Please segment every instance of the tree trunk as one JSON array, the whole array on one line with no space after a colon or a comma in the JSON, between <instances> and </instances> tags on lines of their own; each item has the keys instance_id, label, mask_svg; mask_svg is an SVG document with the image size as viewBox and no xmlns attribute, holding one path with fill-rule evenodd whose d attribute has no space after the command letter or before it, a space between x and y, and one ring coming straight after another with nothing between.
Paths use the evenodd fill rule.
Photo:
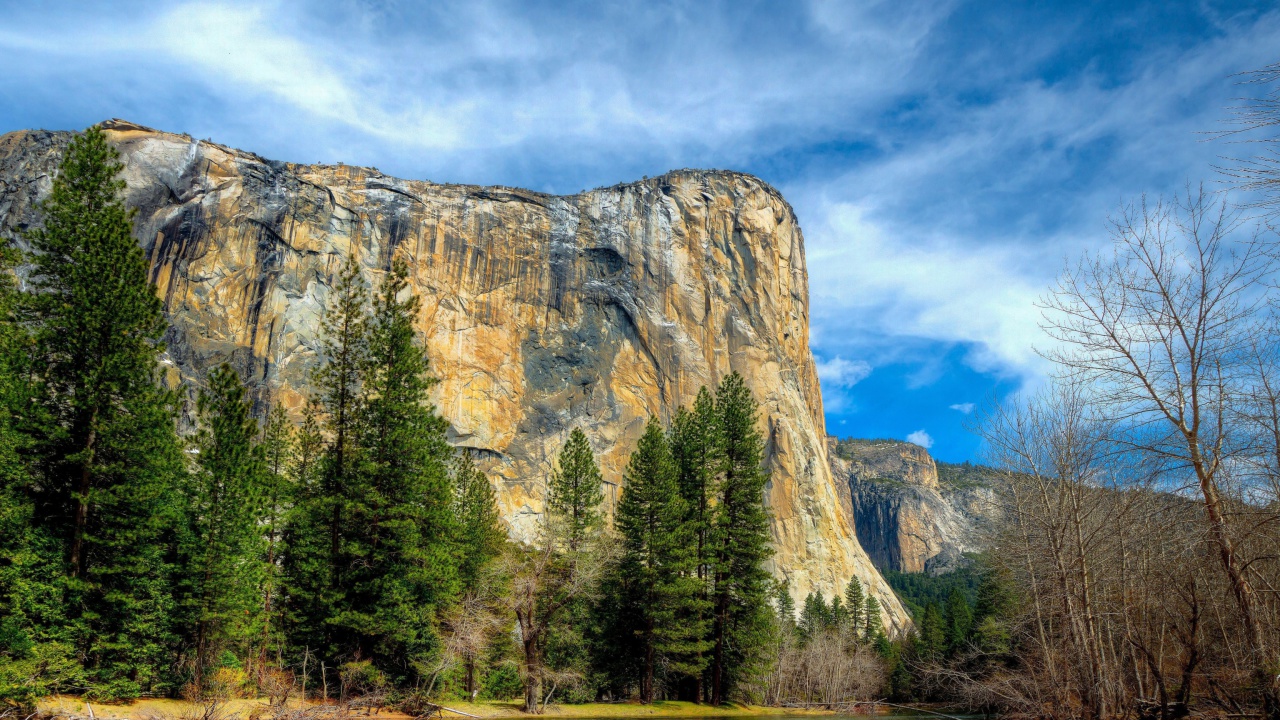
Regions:
<instances>
[{"instance_id":1,"label":"tree trunk","mask_svg":"<svg viewBox=\"0 0 1280 720\"><path fill-rule=\"evenodd\" d=\"M74 522L73 539L70 554L71 567L70 572L71 578L79 577L85 570L86 562L84 540L87 525L88 507L88 497L92 484L92 476L91 471L96 440L96 430L92 427L96 424L97 410L91 416L86 441L83 450L85 457L81 465L81 472L74 503Z\"/></svg>"}]
</instances>

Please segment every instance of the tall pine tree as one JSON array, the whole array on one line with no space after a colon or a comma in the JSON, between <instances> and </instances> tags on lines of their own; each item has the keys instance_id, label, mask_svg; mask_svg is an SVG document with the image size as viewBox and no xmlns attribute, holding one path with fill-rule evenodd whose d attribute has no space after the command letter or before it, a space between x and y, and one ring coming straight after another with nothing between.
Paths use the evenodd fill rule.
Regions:
<instances>
[{"instance_id":1,"label":"tall pine tree","mask_svg":"<svg viewBox=\"0 0 1280 720\"><path fill-rule=\"evenodd\" d=\"M454 598L459 588L455 547L454 487L447 468L452 452L445 438L447 426L427 397L436 380L430 376L428 358L413 329L421 300L409 291L409 269L403 261L395 261L377 291L368 323L366 361L361 371L362 398L357 415L359 462L347 511L351 519L343 542L352 562L343 580L349 589L340 612L332 621L352 634L349 649L355 656L407 664L423 658L435 646L434 611Z\"/></svg>"},{"instance_id":2,"label":"tall pine tree","mask_svg":"<svg viewBox=\"0 0 1280 720\"><path fill-rule=\"evenodd\" d=\"M292 469L296 448L296 432L283 406L276 404L272 409L262 433L261 448L264 466L263 566L260 590L262 609L257 652L254 661L258 668L266 666L270 648L279 648L282 644L279 597L282 589L282 581L280 564L289 509L293 503L295 486Z\"/></svg>"},{"instance_id":3,"label":"tall pine tree","mask_svg":"<svg viewBox=\"0 0 1280 720\"><path fill-rule=\"evenodd\" d=\"M240 658L249 658L263 607L260 590L266 571L263 561L261 524L265 518L267 492L263 455L255 440L259 431L239 376L225 363L208 374L207 387L200 392L197 406L200 426L195 442L197 467L192 474L187 505L191 530L184 551L184 584L189 588L185 598L194 654L194 680L198 688L223 652L229 652Z\"/></svg>"},{"instance_id":4,"label":"tall pine tree","mask_svg":"<svg viewBox=\"0 0 1280 720\"><path fill-rule=\"evenodd\" d=\"M849 616L850 634L855 640L859 638L860 631L864 623L865 615L865 598L862 584L855 575L850 580L846 587L845 594L845 603Z\"/></svg>"},{"instance_id":5,"label":"tall pine tree","mask_svg":"<svg viewBox=\"0 0 1280 720\"><path fill-rule=\"evenodd\" d=\"M636 611L629 619L632 633L638 637L643 658L640 676L641 702L651 703L655 695L655 674L660 664L668 668L676 678L701 673L700 655L704 650L705 627L697 610L701 601L700 584L694 571L697 559L676 475L676 469L665 434L656 418L651 418L628 464L622 496L617 510L616 525L624 542L619 568L626 605Z\"/></svg>"},{"instance_id":6,"label":"tall pine tree","mask_svg":"<svg viewBox=\"0 0 1280 720\"><path fill-rule=\"evenodd\" d=\"M762 467L764 443L756 428L757 405L741 376L735 372L724 378L717 390L715 404L723 445L723 466L713 526L715 557L713 600L713 656L711 670L712 703L718 705L728 700L728 693L758 670L761 652L768 642L769 618L768 598L770 578L764 564L772 555L768 515L763 503L763 491L768 478Z\"/></svg>"},{"instance_id":7,"label":"tall pine tree","mask_svg":"<svg viewBox=\"0 0 1280 720\"><path fill-rule=\"evenodd\" d=\"M353 562L343 543L344 531L351 522L348 507L357 497L358 427L362 376L368 360L368 292L353 254L340 272L329 297L321 328L321 363L312 374L313 397L299 435L297 498L287 529L284 568L291 639L294 644L331 661L350 640L332 620L340 614L346 601L347 584L343 575Z\"/></svg>"},{"instance_id":8,"label":"tall pine tree","mask_svg":"<svg viewBox=\"0 0 1280 720\"><path fill-rule=\"evenodd\" d=\"M559 454L558 467L552 474L549 485L547 500L548 515L555 521L564 524L563 539L571 553L580 549L588 535L599 528L601 517L599 507L603 499L603 481L585 433L579 428L574 428Z\"/></svg>"},{"instance_id":9,"label":"tall pine tree","mask_svg":"<svg viewBox=\"0 0 1280 720\"><path fill-rule=\"evenodd\" d=\"M691 409L678 408L670 430L670 443L680 491L686 506L686 525L691 536L695 558L695 574L699 581L700 602L696 607L690 621L706 627L710 618L715 550L713 544L714 506L719 488L719 479L723 464L723 433L712 395L704 386L699 392ZM682 693L685 698L701 702L704 698L704 672L698 672L693 676L691 685ZM704 670L710 659L703 655L690 660Z\"/></svg>"},{"instance_id":10,"label":"tall pine tree","mask_svg":"<svg viewBox=\"0 0 1280 720\"><path fill-rule=\"evenodd\" d=\"M144 254L132 236L132 215L120 199L122 164L101 129L94 127L72 140L65 153L50 194L41 207L44 227L31 232L29 318L35 337L32 372L41 386L26 422L37 426L40 477L36 511L37 523L61 546L69 624L58 634L75 644L101 694L123 696L156 689L172 638L171 563L166 552L166 536L175 521L174 501L186 464L176 435L174 397L156 385L157 363L165 323Z\"/></svg>"},{"instance_id":11,"label":"tall pine tree","mask_svg":"<svg viewBox=\"0 0 1280 720\"><path fill-rule=\"evenodd\" d=\"M500 518L492 486L484 472L477 468L469 451L464 449L458 453L453 462L452 472L455 486L455 515L457 519L457 543L461 551L459 562L459 578L464 589L473 589L484 566L497 557L501 553L506 537Z\"/></svg>"}]
</instances>

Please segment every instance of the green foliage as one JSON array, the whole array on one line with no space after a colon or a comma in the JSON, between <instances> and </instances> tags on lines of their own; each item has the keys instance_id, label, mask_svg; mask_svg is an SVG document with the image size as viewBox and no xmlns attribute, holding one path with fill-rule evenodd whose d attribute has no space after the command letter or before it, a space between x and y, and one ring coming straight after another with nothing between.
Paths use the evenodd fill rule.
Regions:
<instances>
[{"instance_id":1,"label":"green foliage","mask_svg":"<svg viewBox=\"0 0 1280 720\"><path fill-rule=\"evenodd\" d=\"M24 492L32 505L21 565L23 578L14 615L22 618L35 644L68 643L89 669L87 683L114 696L132 687L163 691L170 648L174 645L173 532L180 525L177 498L187 466L175 430L175 398L155 385L164 321L143 253L132 236L131 214L119 199L121 163L99 129L91 128L69 144L47 200L41 205L44 226L30 233L30 293L23 296L23 319L31 334L21 393L31 398L17 419L29 441L22 444L33 475Z\"/></svg>"},{"instance_id":2,"label":"green foliage","mask_svg":"<svg viewBox=\"0 0 1280 720\"><path fill-rule=\"evenodd\" d=\"M408 268L402 261L393 263L370 306L357 264L350 259L337 282L323 325L325 361L314 374L321 423L309 415L298 435L297 502L286 537L285 563L293 643L318 651L333 662L342 657L372 659L382 670L407 676L436 650L434 611L453 600L459 590L455 483L448 470L452 453L445 439L446 424L426 398L433 380L426 356L413 330L419 300L408 293Z\"/></svg>"},{"instance_id":3,"label":"green foliage","mask_svg":"<svg viewBox=\"0 0 1280 720\"><path fill-rule=\"evenodd\" d=\"M625 482L615 521L624 545L618 568L624 604L635 611L627 618L630 631L638 637L643 660L640 681L642 702L651 702L654 697L654 674L660 665L676 676L691 676L702 672L701 655L708 649L701 609L701 587L695 572L696 558L684 502L677 481L677 469L658 419L651 417L626 469Z\"/></svg>"},{"instance_id":4,"label":"green foliage","mask_svg":"<svg viewBox=\"0 0 1280 720\"><path fill-rule=\"evenodd\" d=\"M822 595L810 592L805 598L799 622L799 629L802 637L811 638L829 629L832 625L832 614Z\"/></svg>"},{"instance_id":5,"label":"green foliage","mask_svg":"<svg viewBox=\"0 0 1280 720\"><path fill-rule=\"evenodd\" d=\"M547 505L548 511L555 520L565 525L564 541L571 552L580 549L588 535L599 528L601 519L599 507L603 499L603 481L587 438L580 428L574 428L562 449L558 459L558 467L552 474L548 488Z\"/></svg>"},{"instance_id":6,"label":"green foliage","mask_svg":"<svg viewBox=\"0 0 1280 720\"><path fill-rule=\"evenodd\" d=\"M502 664L495 667L484 675L481 682L480 696L485 699L496 700L509 700L519 698L523 692L524 686L517 669L511 664Z\"/></svg>"},{"instance_id":7,"label":"green foliage","mask_svg":"<svg viewBox=\"0 0 1280 720\"><path fill-rule=\"evenodd\" d=\"M918 630L919 640L919 651L923 657L933 659L942 657L948 648L948 643L946 622L937 604L930 602L924 609L920 621Z\"/></svg>"},{"instance_id":8,"label":"green foliage","mask_svg":"<svg viewBox=\"0 0 1280 720\"><path fill-rule=\"evenodd\" d=\"M855 575L850 580L845 589L845 604L849 619L850 631L856 637L865 625L865 603L866 597L861 583Z\"/></svg>"},{"instance_id":9,"label":"green foliage","mask_svg":"<svg viewBox=\"0 0 1280 720\"><path fill-rule=\"evenodd\" d=\"M882 575L914 618L919 618L925 606L931 602L943 606L953 590L959 591L969 604L974 602L981 577L980 571L975 567L970 566L942 575L932 575L924 573L908 573L891 570L883 570Z\"/></svg>"},{"instance_id":10,"label":"green foliage","mask_svg":"<svg viewBox=\"0 0 1280 720\"><path fill-rule=\"evenodd\" d=\"M779 617L779 623L781 628L788 631L797 631L797 621L794 601L790 593L788 581L777 582L775 590L775 609Z\"/></svg>"},{"instance_id":11,"label":"green foliage","mask_svg":"<svg viewBox=\"0 0 1280 720\"><path fill-rule=\"evenodd\" d=\"M945 608L944 623L947 648L949 653L954 654L963 649L969 639L973 624L973 611L971 605L958 588L953 588L948 597Z\"/></svg>"},{"instance_id":12,"label":"green foliage","mask_svg":"<svg viewBox=\"0 0 1280 720\"><path fill-rule=\"evenodd\" d=\"M877 598L868 594L864 606L864 624L863 639L867 642L875 642L884 636L880 604Z\"/></svg>"},{"instance_id":13,"label":"green foliage","mask_svg":"<svg viewBox=\"0 0 1280 720\"><path fill-rule=\"evenodd\" d=\"M474 587L483 568L501 553L506 537L500 518L492 486L487 476L476 467L470 452L463 450L457 454L453 461L452 473L455 487L455 515L457 523L456 537L460 553L458 570L459 578L463 588L468 589Z\"/></svg>"},{"instance_id":14,"label":"green foliage","mask_svg":"<svg viewBox=\"0 0 1280 720\"><path fill-rule=\"evenodd\" d=\"M773 628L768 599L771 580L763 564L772 556L768 515L763 502L763 490L769 476L763 471L763 440L756 428L757 405L742 377L735 372L724 378L717 390L715 404L723 450L723 462L712 528L714 558L712 703L719 704L728 699L728 692L746 683L762 670L763 651L768 645Z\"/></svg>"},{"instance_id":15,"label":"green foliage","mask_svg":"<svg viewBox=\"0 0 1280 720\"><path fill-rule=\"evenodd\" d=\"M207 387L200 392L197 408L201 427L194 440L197 460L185 501L190 531L182 549L185 617L192 634L195 679L202 683L206 673L215 668L214 660L229 648L246 654L262 611L262 597L258 591L265 578L260 524L265 520L268 492L263 454L255 442L258 431L243 385L235 371L225 364L208 374Z\"/></svg>"}]
</instances>

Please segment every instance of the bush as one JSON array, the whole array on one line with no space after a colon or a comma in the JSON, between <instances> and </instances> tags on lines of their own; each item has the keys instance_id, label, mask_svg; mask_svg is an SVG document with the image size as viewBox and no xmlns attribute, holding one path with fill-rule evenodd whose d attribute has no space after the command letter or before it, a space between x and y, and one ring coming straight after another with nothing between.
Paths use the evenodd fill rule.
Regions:
<instances>
[{"instance_id":1,"label":"bush","mask_svg":"<svg viewBox=\"0 0 1280 720\"><path fill-rule=\"evenodd\" d=\"M92 685L83 696L84 700L106 703L130 702L140 696L142 692L141 686L136 682L126 678L115 678L105 682Z\"/></svg>"},{"instance_id":2,"label":"bush","mask_svg":"<svg viewBox=\"0 0 1280 720\"><path fill-rule=\"evenodd\" d=\"M482 698L496 700L507 700L523 698L524 685L516 669L508 664L501 664L483 675L480 685L480 694Z\"/></svg>"},{"instance_id":3,"label":"bush","mask_svg":"<svg viewBox=\"0 0 1280 720\"><path fill-rule=\"evenodd\" d=\"M34 644L29 642L19 645L13 653L0 653L0 707L16 707L30 711L41 698L55 693L81 689L86 685L85 675L81 666L77 661L70 645L59 643Z\"/></svg>"}]
</instances>

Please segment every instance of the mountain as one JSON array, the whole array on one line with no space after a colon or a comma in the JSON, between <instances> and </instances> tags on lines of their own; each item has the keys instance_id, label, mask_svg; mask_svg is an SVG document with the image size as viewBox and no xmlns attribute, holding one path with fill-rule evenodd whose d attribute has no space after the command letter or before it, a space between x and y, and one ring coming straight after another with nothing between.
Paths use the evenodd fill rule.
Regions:
<instances>
[{"instance_id":1,"label":"mountain","mask_svg":"<svg viewBox=\"0 0 1280 720\"><path fill-rule=\"evenodd\" d=\"M495 484L502 514L514 539L531 539L554 456L573 427L585 429L601 462L612 503L628 456L651 414L664 419L730 371L741 372L759 402L772 481L766 490L776 550L772 568L799 600L812 590L832 596L855 574L878 595L890 625L903 628L908 616L854 537L854 523L828 464L821 393L808 343L808 292L803 239L792 209L777 191L755 177L734 172L683 170L638 182L558 197L514 188L442 184L393 178L371 168L282 163L190 137L111 120L103 126L124 158L127 203L137 210L135 229L171 324L165 339L168 382L192 392L219 363L230 362L250 384L259 414L277 402L297 416L307 399L310 371L316 366L321 317L334 277L352 254L372 284L396 257L407 261L424 307L418 325L438 379L434 395L456 445L476 450ZM0 137L0 233L12 238L40 220L35 205L47 191L70 132L20 131Z\"/></svg>"},{"instance_id":2,"label":"mountain","mask_svg":"<svg viewBox=\"0 0 1280 720\"><path fill-rule=\"evenodd\" d=\"M939 463L921 446L894 440L829 439L828 451L832 474L841 484L861 544L878 569L905 572L942 574L968 564L966 554L982 550L982 531L1000 515L995 493L1000 481L996 471L979 465Z\"/></svg>"}]
</instances>

